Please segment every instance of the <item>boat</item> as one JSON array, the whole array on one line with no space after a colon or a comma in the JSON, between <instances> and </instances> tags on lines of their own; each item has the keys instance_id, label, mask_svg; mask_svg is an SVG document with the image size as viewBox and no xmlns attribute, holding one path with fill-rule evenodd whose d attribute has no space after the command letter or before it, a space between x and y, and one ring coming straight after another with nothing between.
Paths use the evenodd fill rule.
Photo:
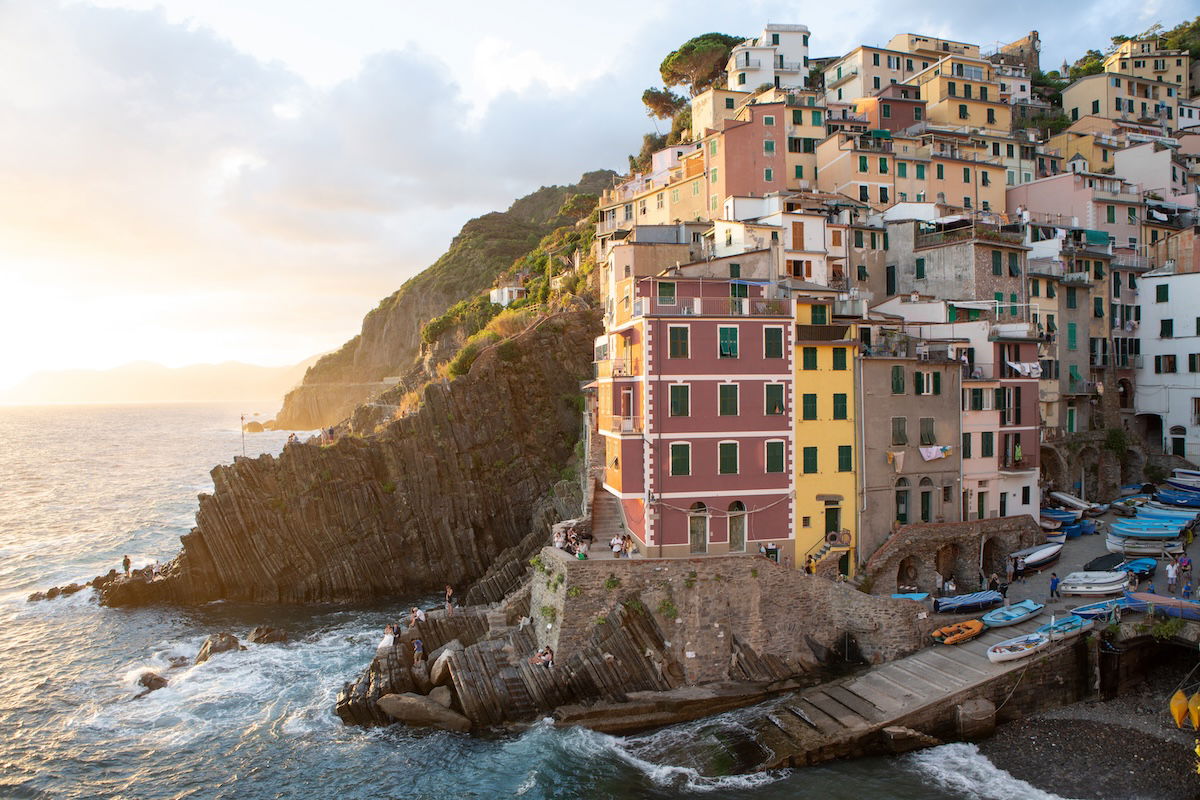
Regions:
<instances>
[{"instance_id":1,"label":"boat","mask_svg":"<svg viewBox=\"0 0 1200 800\"><path fill-rule=\"evenodd\" d=\"M1091 618L1084 618L1078 615L1072 614L1057 620L1052 620L1049 624L1039 627L1036 632L1048 636L1053 641L1061 641L1081 634L1091 629L1095 623Z\"/></svg>"},{"instance_id":2,"label":"boat","mask_svg":"<svg viewBox=\"0 0 1200 800\"><path fill-rule=\"evenodd\" d=\"M1176 490L1191 492L1200 492L1200 478L1189 478L1177 477L1175 478L1170 478L1166 480L1166 485Z\"/></svg>"},{"instance_id":3,"label":"boat","mask_svg":"<svg viewBox=\"0 0 1200 800\"><path fill-rule=\"evenodd\" d=\"M1126 561L1114 567L1114 570L1127 572L1140 578L1151 577L1156 573L1157 562L1154 558L1137 558Z\"/></svg>"},{"instance_id":4,"label":"boat","mask_svg":"<svg viewBox=\"0 0 1200 800\"><path fill-rule=\"evenodd\" d=\"M1200 603L1172 596L1155 594L1147 592L1131 592L1127 594L1130 609L1144 612L1161 616L1175 617L1191 620L1200 620Z\"/></svg>"},{"instance_id":5,"label":"boat","mask_svg":"<svg viewBox=\"0 0 1200 800\"><path fill-rule=\"evenodd\" d=\"M1087 520L1083 520L1078 523L1079 526L1083 535L1091 535L1096 533L1099 523L1097 520L1089 519Z\"/></svg>"},{"instance_id":6,"label":"boat","mask_svg":"<svg viewBox=\"0 0 1200 800\"><path fill-rule=\"evenodd\" d=\"M1128 588L1130 581L1130 576L1127 572L1113 571L1099 571L1097 572L1077 572L1071 573L1061 580L1058 588L1060 593L1064 595L1096 595L1119 594L1123 592Z\"/></svg>"},{"instance_id":7,"label":"boat","mask_svg":"<svg viewBox=\"0 0 1200 800\"><path fill-rule=\"evenodd\" d=\"M1082 535L1083 531L1082 523L1072 523L1074 524L1065 525L1060 529L1061 531L1067 539L1075 539Z\"/></svg>"},{"instance_id":8,"label":"boat","mask_svg":"<svg viewBox=\"0 0 1200 800\"><path fill-rule=\"evenodd\" d=\"M1110 508L1117 516L1131 517L1137 515L1140 509L1147 501L1146 496L1134 496L1112 503Z\"/></svg>"},{"instance_id":9,"label":"boat","mask_svg":"<svg viewBox=\"0 0 1200 800\"><path fill-rule=\"evenodd\" d=\"M973 619L946 626L933 632L932 637L938 642L949 645L961 644L974 638L981 634L985 628L984 622Z\"/></svg>"},{"instance_id":10,"label":"boat","mask_svg":"<svg viewBox=\"0 0 1200 800\"><path fill-rule=\"evenodd\" d=\"M1106 548L1113 553L1138 556L1165 557L1170 554L1179 554L1183 552L1183 545L1180 539L1154 540L1141 539L1134 537L1124 537L1109 535L1106 540Z\"/></svg>"},{"instance_id":11,"label":"boat","mask_svg":"<svg viewBox=\"0 0 1200 800\"><path fill-rule=\"evenodd\" d=\"M999 591L987 590L979 592L949 597L935 598L934 603L935 611L942 612L980 610L1000 603L1003 598Z\"/></svg>"},{"instance_id":12,"label":"boat","mask_svg":"<svg viewBox=\"0 0 1200 800\"><path fill-rule=\"evenodd\" d=\"M1171 477L1200 479L1200 470L1194 470L1183 468L1174 468Z\"/></svg>"},{"instance_id":13,"label":"boat","mask_svg":"<svg viewBox=\"0 0 1200 800\"><path fill-rule=\"evenodd\" d=\"M1190 514L1194 517L1198 515L1198 512L1161 502L1155 499L1151 499L1143 504L1143 508L1169 512L1179 515L1185 515Z\"/></svg>"},{"instance_id":14,"label":"boat","mask_svg":"<svg viewBox=\"0 0 1200 800\"><path fill-rule=\"evenodd\" d=\"M1082 517L1082 512L1077 510L1068 510L1048 507L1041 509L1040 516L1056 519L1068 523L1077 521Z\"/></svg>"},{"instance_id":15,"label":"boat","mask_svg":"<svg viewBox=\"0 0 1200 800\"><path fill-rule=\"evenodd\" d=\"M1153 540L1164 540L1179 539L1181 535L1181 530L1177 528L1136 528L1126 527L1119 524L1115 524L1109 527L1109 535L1113 537L1126 538L1132 538L1146 541Z\"/></svg>"},{"instance_id":16,"label":"boat","mask_svg":"<svg viewBox=\"0 0 1200 800\"><path fill-rule=\"evenodd\" d=\"M1171 715L1175 722L1177 728L1181 728L1184 719L1188 712L1188 699L1182 690L1177 690L1171 698L1169 702L1169 708Z\"/></svg>"},{"instance_id":17,"label":"boat","mask_svg":"<svg viewBox=\"0 0 1200 800\"><path fill-rule=\"evenodd\" d=\"M1089 502L1080 498L1065 492L1051 492L1050 497L1067 507L1092 516L1098 515L1107 510L1108 506Z\"/></svg>"},{"instance_id":18,"label":"boat","mask_svg":"<svg viewBox=\"0 0 1200 800\"><path fill-rule=\"evenodd\" d=\"M929 595L928 593L895 593L890 596L894 599L910 599L919 602L923 602L928 599Z\"/></svg>"},{"instance_id":19,"label":"boat","mask_svg":"<svg viewBox=\"0 0 1200 800\"><path fill-rule=\"evenodd\" d=\"M1171 492L1165 490L1157 492L1156 497L1159 501L1168 505L1184 508L1200 508L1200 492Z\"/></svg>"},{"instance_id":20,"label":"boat","mask_svg":"<svg viewBox=\"0 0 1200 800\"><path fill-rule=\"evenodd\" d=\"M1041 613L1045 606L1032 600L1026 600L994 609L988 612L981 617L983 623L989 628L995 628L1013 625L1032 618Z\"/></svg>"},{"instance_id":21,"label":"boat","mask_svg":"<svg viewBox=\"0 0 1200 800\"><path fill-rule=\"evenodd\" d=\"M1146 503L1135 510L1134 519L1155 519L1178 520L1184 523L1196 520L1200 513L1179 508L1163 507Z\"/></svg>"},{"instance_id":22,"label":"boat","mask_svg":"<svg viewBox=\"0 0 1200 800\"><path fill-rule=\"evenodd\" d=\"M1088 572L1103 571L1111 571L1127 560L1120 554L1109 554L1092 559L1084 565L1083 570Z\"/></svg>"},{"instance_id":23,"label":"boat","mask_svg":"<svg viewBox=\"0 0 1200 800\"><path fill-rule=\"evenodd\" d=\"M1122 610L1129 608L1130 603L1127 597L1117 597L1088 604L1071 609L1072 614L1086 618L1104 618L1115 617L1118 621Z\"/></svg>"},{"instance_id":24,"label":"boat","mask_svg":"<svg viewBox=\"0 0 1200 800\"><path fill-rule=\"evenodd\" d=\"M987 652L988 659L993 663L999 663L1027 657L1049 645L1051 640L1047 635L1035 632L1003 641L989 648Z\"/></svg>"},{"instance_id":25,"label":"boat","mask_svg":"<svg viewBox=\"0 0 1200 800\"><path fill-rule=\"evenodd\" d=\"M1047 542L1043 544L1039 544L1008 554L1009 559L1018 558L1025 562L1023 573L1035 571L1051 563L1061 555L1063 546L1052 542Z\"/></svg>"},{"instance_id":26,"label":"boat","mask_svg":"<svg viewBox=\"0 0 1200 800\"><path fill-rule=\"evenodd\" d=\"M1060 519L1055 519L1051 517L1041 516L1039 520L1039 524L1043 530L1050 531L1054 531L1059 529L1063 525L1064 521Z\"/></svg>"},{"instance_id":27,"label":"boat","mask_svg":"<svg viewBox=\"0 0 1200 800\"><path fill-rule=\"evenodd\" d=\"M1045 537L1046 542L1052 544L1058 544L1060 545L1065 543L1067 536L1065 532L1046 532Z\"/></svg>"}]
</instances>

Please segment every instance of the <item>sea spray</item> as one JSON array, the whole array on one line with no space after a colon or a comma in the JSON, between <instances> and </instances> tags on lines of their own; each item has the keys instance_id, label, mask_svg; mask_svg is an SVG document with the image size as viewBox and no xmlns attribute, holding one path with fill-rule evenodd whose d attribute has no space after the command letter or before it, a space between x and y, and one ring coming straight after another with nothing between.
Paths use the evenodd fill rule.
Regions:
<instances>
[{"instance_id":1,"label":"sea spray","mask_svg":"<svg viewBox=\"0 0 1200 800\"><path fill-rule=\"evenodd\" d=\"M1017 797L1026 800L1068 800L1057 795L1043 791L997 767L981 753L976 745L968 743L953 743L921 751L909 755L904 758L912 768L926 775L937 785L952 792L984 800L1012 800Z\"/></svg>"}]
</instances>

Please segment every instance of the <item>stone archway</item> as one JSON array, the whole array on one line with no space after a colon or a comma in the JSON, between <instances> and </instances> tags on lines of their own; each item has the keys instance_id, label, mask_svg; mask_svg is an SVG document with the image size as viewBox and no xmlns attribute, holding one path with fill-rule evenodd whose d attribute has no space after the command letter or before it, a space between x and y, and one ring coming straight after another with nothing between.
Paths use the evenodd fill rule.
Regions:
<instances>
[{"instance_id":1,"label":"stone archway","mask_svg":"<svg viewBox=\"0 0 1200 800\"><path fill-rule=\"evenodd\" d=\"M1157 414L1147 414L1137 414L1134 418L1133 431L1141 437L1150 453L1162 453L1165 439L1162 417Z\"/></svg>"},{"instance_id":2,"label":"stone archway","mask_svg":"<svg viewBox=\"0 0 1200 800\"><path fill-rule=\"evenodd\" d=\"M942 546L937 551L935 557L935 569L944 579L948 579L954 576L956 569L959 552L959 548L957 544L950 543Z\"/></svg>"},{"instance_id":3,"label":"stone archway","mask_svg":"<svg viewBox=\"0 0 1200 800\"><path fill-rule=\"evenodd\" d=\"M1122 485L1139 484L1144 483L1144 470L1146 463L1145 455L1140 448L1132 447L1127 451L1125 459L1121 463L1121 476L1120 481Z\"/></svg>"},{"instance_id":4,"label":"stone archway","mask_svg":"<svg viewBox=\"0 0 1200 800\"><path fill-rule=\"evenodd\" d=\"M1100 480L1101 452L1091 444L1082 448L1074 460L1074 473L1069 484L1072 488L1066 490L1077 495L1082 494L1086 499L1091 500L1099 496ZM1074 486L1082 480L1082 487Z\"/></svg>"},{"instance_id":5,"label":"stone archway","mask_svg":"<svg viewBox=\"0 0 1200 800\"><path fill-rule=\"evenodd\" d=\"M993 573L1000 575L1004 575L1006 554L1002 552L1003 548L995 537L990 537L983 544L981 552L981 564L980 571L984 577L985 583Z\"/></svg>"},{"instance_id":6,"label":"stone archway","mask_svg":"<svg viewBox=\"0 0 1200 800\"><path fill-rule=\"evenodd\" d=\"M900 561L897 571L896 581L898 590L902 587L917 587L920 573L919 568L919 563L915 556L907 556Z\"/></svg>"},{"instance_id":7,"label":"stone archway","mask_svg":"<svg viewBox=\"0 0 1200 800\"><path fill-rule=\"evenodd\" d=\"M1069 490L1073 482L1069 476L1067 460L1057 448L1049 445L1042 445L1040 449L1039 469L1043 486L1048 487L1053 487L1053 490Z\"/></svg>"}]
</instances>

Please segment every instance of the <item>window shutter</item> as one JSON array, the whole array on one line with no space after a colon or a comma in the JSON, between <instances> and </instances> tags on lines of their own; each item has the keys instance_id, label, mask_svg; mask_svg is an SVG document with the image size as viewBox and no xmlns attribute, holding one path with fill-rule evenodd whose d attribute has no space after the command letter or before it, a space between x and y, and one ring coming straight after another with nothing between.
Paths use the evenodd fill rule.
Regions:
<instances>
[{"instance_id":1,"label":"window shutter","mask_svg":"<svg viewBox=\"0 0 1200 800\"><path fill-rule=\"evenodd\" d=\"M899 365L892 366L892 394L904 394L904 372L903 367Z\"/></svg>"},{"instance_id":2,"label":"window shutter","mask_svg":"<svg viewBox=\"0 0 1200 800\"><path fill-rule=\"evenodd\" d=\"M913 378L914 394L921 395L924 393L923 378L923 373L919 371L914 371Z\"/></svg>"},{"instance_id":3,"label":"window shutter","mask_svg":"<svg viewBox=\"0 0 1200 800\"><path fill-rule=\"evenodd\" d=\"M932 374L932 393L935 395L941 395L941 376L939 371Z\"/></svg>"}]
</instances>

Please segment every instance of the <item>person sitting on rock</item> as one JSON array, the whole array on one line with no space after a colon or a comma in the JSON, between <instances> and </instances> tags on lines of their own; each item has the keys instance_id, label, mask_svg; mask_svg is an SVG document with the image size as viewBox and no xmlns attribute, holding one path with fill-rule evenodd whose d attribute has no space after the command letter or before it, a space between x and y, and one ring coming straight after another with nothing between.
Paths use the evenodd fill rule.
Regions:
<instances>
[{"instance_id":1,"label":"person sitting on rock","mask_svg":"<svg viewBox=\"0 0 1200 800\"><path fill-rule=\"evenodd\" d=\"M548 669L553 666L554 652L548 645L540 653L541 665Z\"/></svg>"}]
</instances>

